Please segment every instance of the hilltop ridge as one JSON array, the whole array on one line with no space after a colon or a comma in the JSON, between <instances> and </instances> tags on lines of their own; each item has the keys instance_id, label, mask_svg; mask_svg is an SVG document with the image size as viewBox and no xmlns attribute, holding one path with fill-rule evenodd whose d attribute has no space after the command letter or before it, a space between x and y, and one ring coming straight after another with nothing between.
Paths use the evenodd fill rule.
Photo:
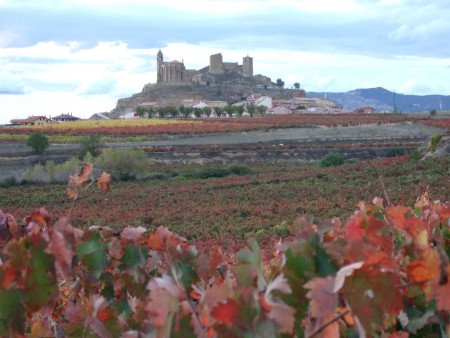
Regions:
<instances>
[{"instance_id":1,"label":"hilltop ridge","mask_svg":"<svg viewBox=\"0 0 450 338\"><path fill-rule=\"evenodd\" d=\"M381 112L393 112L395 104L398 112L409 113L428 111L432 109L441 110L450 110L450 96L440 95L408 95L395 93L381 87L375 87L377 88L359 89L352 90L344 93L328 92L310 92L306 93L306 97L325 97L343 106L347 109L352 110L364 106L370 106Z\"/></svg>"}]
</instances>

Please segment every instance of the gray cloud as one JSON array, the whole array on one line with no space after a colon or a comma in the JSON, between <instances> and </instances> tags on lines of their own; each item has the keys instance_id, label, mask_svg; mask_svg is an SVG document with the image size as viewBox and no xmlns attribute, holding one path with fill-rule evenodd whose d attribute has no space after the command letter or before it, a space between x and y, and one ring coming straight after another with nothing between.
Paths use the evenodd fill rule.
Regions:
<instances>
[{"instance_id":1,"label":"gray cloud","mask_svg":"<svg viewBox=\"0 0 450 338\"><path fill-rule=\"evenodd\" d=\"M257 48L262 43L285 49L328 52L354 53L383 56L394 55L407 55L445 57L450 57L450 45L444 42L450 31L446 14L450 14L450 5L443 1L430 5L423 1L414 1L406 6L384 8L376 2L361 1L370 5L371 13L321 13L305 12L292 8L274 7L273 11L258 10L240 13L231 16L213 17L200 13L187 13L153 5L136 8L132 6L102 11L97 11L84 7L59 7L53 10L43 7L4 7L0 13L0 31L7 29L16 33L20 38L9 42L9 46L29 46L41 41L78 41L82 44L76 48L89 48L96 45L97 41L124 41L132 48L156 48L164 46L169 42L206 43L238 40L242 43L239 47L245 49Z\"/></svg>"}]
</instances>

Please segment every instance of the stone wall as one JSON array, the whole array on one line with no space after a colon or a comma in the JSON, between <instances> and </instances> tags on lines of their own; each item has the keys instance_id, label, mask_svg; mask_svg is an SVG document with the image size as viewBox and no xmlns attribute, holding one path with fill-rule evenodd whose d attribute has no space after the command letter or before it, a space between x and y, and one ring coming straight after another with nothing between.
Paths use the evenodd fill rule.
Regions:
<instances>
[{"instance_id":1,"label":"stone wall","mask_svg":"<svg viewBox=\"0 0 450 338\"><path fill-rule=\"evenodd\" d=\"M224 71L222 54L221 53L217 53L210 56L210 60L209 73L214 74L222 74Z\"/></svg>"}]
</instances>

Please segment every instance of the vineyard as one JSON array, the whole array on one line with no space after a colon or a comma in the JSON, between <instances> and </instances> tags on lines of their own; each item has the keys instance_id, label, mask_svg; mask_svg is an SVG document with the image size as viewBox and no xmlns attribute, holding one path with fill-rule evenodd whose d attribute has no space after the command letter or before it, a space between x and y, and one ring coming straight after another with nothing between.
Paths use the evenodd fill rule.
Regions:
<instances>
[{"instance_id":1,"label":"vineyard","mask_svg":"<svg viewBox=\"0 0 450 338\"><path fill-rule=\"evenodd\" d=\"M152 232L142 227L131 227L121 211L115 214L116 221L122 225L119 231L106 226L75 227L70 224L76 217L77 204L90 196L95 182L100 188L97 196L103 201L114 199L115 183L109 191L110 175L104 173L96 180L93 176L92 165L86 164L78 175L72 176L65 192L69 200L67 207L55 221L44 207L39 209L18 223L12 214L0 211L0 336L59 337L255 337L337 337L341 336L426 337L440 337L450 334L450 263L450 203L434 201L426 191L409 207L397 205L395 192L414 193L406 181L393 187L390 175L398 179L407 169L405 159L394 159L385 170L381 169L380 190L371 185L366 192L384 197L375 197L372 203L359 202L357 211L344 224L335 218L328 222L316 222L309 216L300 216L286 226L283 240L263 247L273 249L271 261L263 261L258 241L251 240L234 254L226 255L219 246L209 246L204 254L186 240L161 225ZM220 187L243 184L248 188L265 182L274 184L293 183L308 178L300 173L268 173L249 182L235 181L233 177L218 182L215 188L221 194ZM361 177L351 190L329 194L322 190L324 199L342 203L339 194L357 196L361 193L354 187L368 185ZM423 163L419 170L423 176L417 178L417 188L432 175L432 168ZM182 195L200 187L194 182L180 190L173 190L174 194ZM115 209L105 204L96 206L98 214L108 214ZM316 172L316 178L328 177L327 186L332 184L332 172ZM167 191L153 189L144 193L153 196L169 195ZM374 169L388 165L384 160L366 167ZM356 165L342 170L360 172L366 169ZM149 208L143 200L135 198L142 208ZM448 162L442 161L437 166L447 166L443 175L447 175ZM49 201L49 207L56 205L57 201ZM55 187L44 187L39 190L51 190ZM266 194L265 200L270 201L272 196ZM303 196L302 203L308 201L308 196ZM0 192L7 197L10 190Z\"/></svg>"},{"instance_id":2,"label":"vineyard","mask_svg":"<svg viewBox=\"0 0 450 338\"><path fill-rule=\"evenodd\" d=\"M64 135L68 136L96 134L101 135L114 135L119 136L169 134L204 134L230 132L240 132L254 130L266 130L276 128L290 128L314 125L331 127L340 126L353 126L367 124L378 124L427 121L427 118L401 115L386 114L368 115L356 114L324 115L305 114L301 115L271 116L249 118L192 119L190 120L168 119L111 120L105 121L91 121L69 122L61 124L50 124L38 126L24 127L19 126L0 128L0 140L8 141L15 141L14 135L26 135L37 131L52 135ZM448 128L448 119L436 120L427 123L434 126Z\"/></svg>"},{"instance_id":3,"label":"vineyard","mask_svg":"<svg viewBox=\"0 0 450 338\"><path fill-rule=\"evenodd\" d=\"M417 195L429 187L433 195L445 200L449 199L448 169L450 165L450 158L414 161L405 156L372 161L354 163L332 168L320 168L316 165L284 164L262 164L250 166L254 174L204 179L185 179L182 172L193 170L202 166L170 165L151 165L149 179L114 183L114 188L107 195L94 191L77 202L72 211L72 223L77 226L96 225L108 225L117 230L127 224L155 230L158 226L167 226L173 231L191 240L223 239L227 244L253 236L263 237L272 235L278 231L274 227L284 222L291 223L299 213L314 214L324 220L336 216L346 220L351 215L360 199L370 200L373 195L383 196L383 191L380 176L386 186L392 203L411 205ZM1 207L16 215L20 219L42 206L58 217L63 216L69 205L64 196L64 185L52 184L0 188Z\"/></svg>"}]
</instances>

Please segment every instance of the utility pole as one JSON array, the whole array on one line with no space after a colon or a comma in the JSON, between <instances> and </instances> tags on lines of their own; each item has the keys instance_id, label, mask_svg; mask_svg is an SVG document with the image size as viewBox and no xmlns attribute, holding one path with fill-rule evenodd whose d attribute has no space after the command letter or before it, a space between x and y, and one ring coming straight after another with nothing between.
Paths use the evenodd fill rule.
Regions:
<instances>
[{"instance_id":1,"label":"utility pole","mask_svg":"<svg viewBox=\"0 0 450 338\"><path fill-rule=\"evenodd\" d=\"M396 97L396 93L394 90L393 95L393 106L394 114L398 113L397 112L397 108Z\"/></svg>"}]
</instances>

